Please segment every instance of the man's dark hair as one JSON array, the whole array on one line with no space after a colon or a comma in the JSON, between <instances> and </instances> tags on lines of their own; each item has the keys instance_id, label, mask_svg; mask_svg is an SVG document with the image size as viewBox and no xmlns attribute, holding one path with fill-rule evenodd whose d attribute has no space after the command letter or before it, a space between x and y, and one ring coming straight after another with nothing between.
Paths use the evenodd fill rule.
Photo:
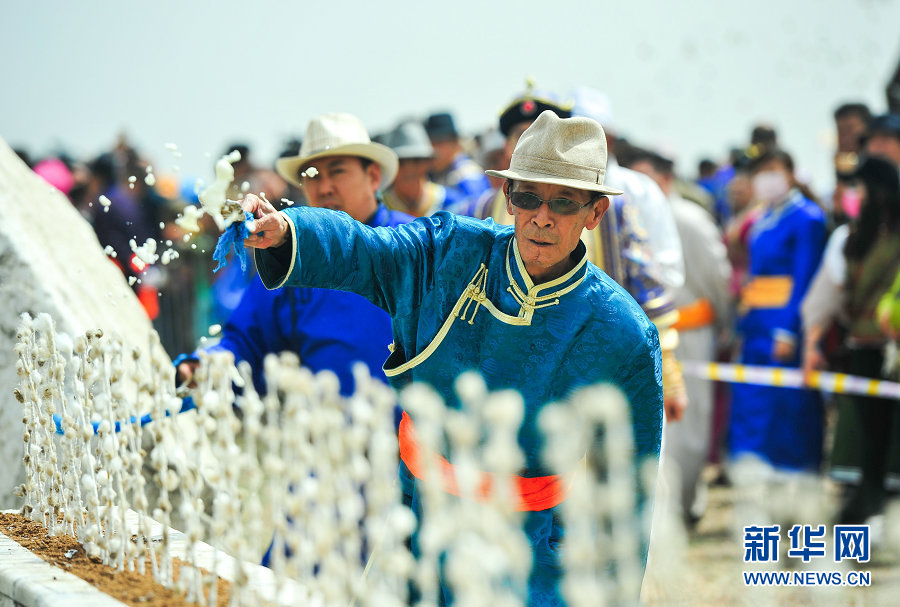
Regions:
<instances>
[{"instance_id":1,"label":"man's dark hair","mask_svg":"<svg viewBox=\"0 0 900 607\"><path fill-rule=\"evenodd\" d=\"M243 166L249 164L250 150L249 146L243 143L235 143L226 147L226 155L230 154L236 150L240 155L240 159L232 164L232 166Z\"/></svg>"},{"instance_id":2,"label":"man's dark hair","mask_svg":"<svg viewBox=\"0 0 900 607\"><path fill-rule=\"evenodd\" d=\"M226 155L232 153L230 152L236 151L240 153L242 158L246 158L250 154L250 149L248 145L244 143L235 143L226 147Z\"/></svg>"},{"instance_id":3,"label":"man's dark hair","mask_svg":"<svg viewBox=\"0 0 900 607\"><path fill-rule=\"evenodd\" d=\"M88 163L88 168L91 174L101 182L104 189L112 185L117 179L119 173L116 161L113 155L107 152L98 156Z\"/></svg>"},{"instance_id":4,"label":"man's dark hair","mask_svg":"<svg viewBox=\"0 0 900 607\"><path fill-rule=\"evenodd\" d=\"M855 116L860 118L866 125L871 121L872 117L871 111L866 104L857 102L841 104L834 112L834 119L835 121Z\"/></svg>"},{"instance_id":5,"label":"man's dark hair","mask_svg":"<svg viewBox=\"0 0 900 607\"><path fill-rule=\"evenodd\" d=\"M639 154L642 150L642 149L632 144L625 138L617 140L615 148L615 156L617 161L621 166L628 167L634 162L635 155Z\"/></svg>"},{"instance_id":6,"label":"man's dark hair","mask_svg":"<svg viewBox=\"0 0 900 607\"><path fill-rule=\"evenodd\" d=\"M674 161L669 159L654 151L631 145L627 161L620 161L624 167L631 168L639 162L648 162L652 167L654 171L662 175L674 175Z\"/></svg>"},{"instance_id":7,"label":"man's dark hair","mask_svg":"<svg viewBox=\"0 0 900 607\"><path fill-rule=\"evenodd\" d=\"M777 135L775 130L772 126L763 124L755 126L751 133L751 138L750 143L753 145L757 145L768 148L775 148L777 145Z\"/></svg>"},{"instance_id":8,"label":"man's dark hair","mask_svg":"<svg viewBox=\"0 0 900 607\"><path fill-rule=\"evenodd\" d=\"M302 143L302 140L298 138L290 138L285 143L283 149L279 152L278 157L281 158L299 156Z\"/></svg>"},{"instance_id":9,"label":"man's dark hair","mask_svg":"<svg viewBox=\"0 0 900 607\"><path fill-rule=\"evenodd\" d=\"M702 177L708 175L714 174L718 167L716 163L708 158L704 158L699 161L698 166L698 175Z\"/></svg>"}]
</instances>

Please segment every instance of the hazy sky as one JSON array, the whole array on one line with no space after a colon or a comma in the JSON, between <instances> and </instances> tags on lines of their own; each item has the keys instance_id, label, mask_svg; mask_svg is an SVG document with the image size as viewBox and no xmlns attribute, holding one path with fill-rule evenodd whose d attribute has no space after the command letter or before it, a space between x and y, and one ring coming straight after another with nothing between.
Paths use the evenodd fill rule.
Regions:
<instances>
[{"instance_id":1,"label":"hazy sky","mask_svg":"<svg viewBox=\"0 0 900 607\"><path fill-rule=\"evenodd\" d=\"M723 157L730 146L746 143L752 124L765 120L777 127L782 143L823 189L831 183L832 111L841 101L863 100L879 113L886 108L884 86L900 60L900 0L761 0L738 2L688 0L563 2L369 2L175 1L133 2L0 0L0 137L38 157L60 146L83 158L102 152L124 130L161 174L180 164L182 175L210 178L212 161L203 154L220 155L229 141L249 141L258 163L270 163L288 136L302 133L310 117L330 110L358 114L373 132L390 128L397 119L443 109L454 111L461 129L470 134L495 124L498 111L523 87L527 76L562 94L579 85L599 88L611 96L617 129L634 141L676 151L682 173L693 175L700 156ZM177 143L184 157L176 161L164 144Z\"/></svg>"}]
</instances>

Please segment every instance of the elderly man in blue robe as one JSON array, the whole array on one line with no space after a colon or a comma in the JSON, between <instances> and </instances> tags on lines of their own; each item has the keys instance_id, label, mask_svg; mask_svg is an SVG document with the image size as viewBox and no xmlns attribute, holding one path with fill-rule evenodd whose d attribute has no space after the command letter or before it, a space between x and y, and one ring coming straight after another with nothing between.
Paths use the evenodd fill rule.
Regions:
<instances>
[{"instance_id":1,"label":"elderly man in blue robe","mask_svg":"<svg viewBox=\"0 0 900 607\"><path fill-rule=\"evenodd\" d=\"M558 507L566 497L564 482L550 483L550 489L530 494L530 479L552 476L541 455L543 440L536 423L544 405L565 399L579 387L606 382L620 388L629 402L636 465L659 456L663 411L660 351L657 330L628 293L587 260L581 230L596 228L610 204L608 196L621 193L605 185L606 143L601 125L588 118L562 118L545 111L521 137L507 170L488 173L506 180L505 193L513 227L441 212L391 229L366 227L342 213L300 207L279 212L265 201L249 196L243 206L257 218L246 244L255 248L258 271L267 288L294 285L350 290L364 296L391 314L394 347L383 369L397 390L415 381L427 382L438 391L450 407L460 407L453 382L462 371L478 370L491 390L518 389L525 402L525 415L518 437L524 456L518 508L524 512L523 529L532 544L533 564L528 588L530 605L563 605L559 584L563 572L557 554L564 535ZM440 482L415 476L416 462L405 461L404 452L416 451L409 417L405 415L400 428L403 492L418 515L419 483Z\"/></svg>"}]
</instances>

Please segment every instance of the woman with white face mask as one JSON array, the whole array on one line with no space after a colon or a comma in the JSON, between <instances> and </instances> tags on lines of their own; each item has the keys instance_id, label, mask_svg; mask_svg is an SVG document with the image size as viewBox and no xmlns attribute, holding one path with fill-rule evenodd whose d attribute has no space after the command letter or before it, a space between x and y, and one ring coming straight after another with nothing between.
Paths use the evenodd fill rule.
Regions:
<instances>
[{"instance_id":1,"label":"woman with white face mask","mask_svg":"<svg viewBox=\"0 0 900 607\"><path fill-rule=\"evenodd\" d=\"M801 193L794 178L794 167L791 157L783 150L769 149L753 160L750 166L754 196L766 203L766 208L751 230L749 241L749 268L740 298L738 330L742 338L741 363L754 365L798 367L800 360L797 344L802 343L800 305L821 258L826 235L825 216L820 207ZM818 394L812 391L759 386L746 384L733 386L730 428L730 450L734 460L750 455L760 458L777 470L818 472L821 461L823 424L822 404Z\"/></svg>"},{"instance_id":2,"label":"woman with white face mask","mask_svg":"<svg viewBox=\"0 0 900 607\"><path fill-rule=\"evenodd\" d=\"M764 201L772 205L779 203L785 199L794 184L793 171L789 171L782 160L773 158L753 172L752 181L752 188L756 199Z\"/></svg>"}]
</instances>

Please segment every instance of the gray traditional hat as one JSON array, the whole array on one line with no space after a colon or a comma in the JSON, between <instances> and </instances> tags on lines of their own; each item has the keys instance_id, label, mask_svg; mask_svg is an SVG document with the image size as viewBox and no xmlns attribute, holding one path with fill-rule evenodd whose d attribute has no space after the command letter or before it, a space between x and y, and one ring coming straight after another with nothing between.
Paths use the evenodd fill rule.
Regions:
<instances>
[{"instance_id":1,"label":"gray traditional hat","mask_svg":"<svg viewBox=\"0 0 900 607\"><path fill-rule=\"evenodd\" d=\"M537 119L521 136L512 155L509 169L502 171L487 170L486 174L495 177L566 186L577 189L600 192L611 195L621 195L623 191L603 185L606 171L607 155L606 137L602 127L595 121L586 117L560 118L552 111L546 110L539 115Z\"/></svg>"},{"instance_id":2,"label":"gray traditional hat","mask_svg":"<svg viewBox=\"0 0 900 607\"><path fill-rule=\"evenodd\" d=\"M301 186L298 170L311 161L319 157L346 155L363 157L378 163L382 173L380 187L383 188L391 184L396 176L398 165L397 155L387 146L372 142L363 123L353 115L341 113L328 113L317 117L309 122L298 156L281 158L276 161L277 172L288 182Z\"/></svg>"},{"instance_id":3,"label":"gray traditional hat","mask_svg":"<svg viewBox=\"0 0 900 607\"><path fill-rule=\"evenodd\" d=\"M384 137L383 143L392 149L400 159L425 159L434 157L434 150L425 128L420 122L402 122Z\"/></svg>"}]
</instances>

